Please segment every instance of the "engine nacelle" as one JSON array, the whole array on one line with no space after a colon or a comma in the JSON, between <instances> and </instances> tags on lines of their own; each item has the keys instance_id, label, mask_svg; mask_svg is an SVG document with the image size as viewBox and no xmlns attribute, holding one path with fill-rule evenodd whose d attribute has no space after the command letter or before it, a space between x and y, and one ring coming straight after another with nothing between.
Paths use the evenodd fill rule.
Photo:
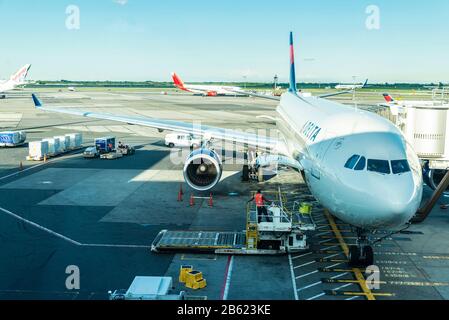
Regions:
<instances>
[{"instance_id":1,"label":"engine nacelle","mask_svg":"<svg viewBox=\"0 0 449 320\"><path fill-rule=\"evenodd\" d=\"M187 159L183 171L185 180L189 186L198 191L207 191L213 188L219 183L222 176L222 161L216 152L208 149L200 149L193 151Z\"/></svg>"}]
</instances>

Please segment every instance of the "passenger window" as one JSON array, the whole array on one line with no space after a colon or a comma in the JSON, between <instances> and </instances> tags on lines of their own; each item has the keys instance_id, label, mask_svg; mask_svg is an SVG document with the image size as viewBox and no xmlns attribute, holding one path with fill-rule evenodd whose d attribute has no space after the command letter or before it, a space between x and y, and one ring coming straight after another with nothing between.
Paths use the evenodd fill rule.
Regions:
<instances>
[{"instance_id":1,"label":"passenger window","mask_svg":"<svg viewBox=\"0 0 449 320\"><path fill-rule=\"evenodd\" d=\"M368 159L368 171L375 172L383 174L389 174L391 173L389 161L383 160L374 160L370 159L369 161Z\"/></svg>"},{"instance_id":2,"label":"passenger window","mask_svg":"<svg viewBox=\"0 0 449 320\"><path fill-rule=\"evenodd\" d=\"M356 171L361 171L365 170L366 164L366 159L365 157L361 157L355 168Z\"/></svg>"},{"instance_id":3,"label":"passenger window","mask_svg":"<svg viewBox=\"0 0 449 320\"><path fill-rule=\"evenodd\" d=\"M346 168L347 168L352 170L356 164L360 157L359 155L354 155L346 162L345 167Z\"/></svg>"},{"instance_id":4,"label":"passenger window","mask_svg":"<svg viewBox=\"0 0 449 320\"><path fill-rule=\"evenodd\" d=\"M400 174L404 173L412 171L411 170L407 160L394 160L396 161L391 161L391 165L393 174Z\"/></svg>"}]
</instances>

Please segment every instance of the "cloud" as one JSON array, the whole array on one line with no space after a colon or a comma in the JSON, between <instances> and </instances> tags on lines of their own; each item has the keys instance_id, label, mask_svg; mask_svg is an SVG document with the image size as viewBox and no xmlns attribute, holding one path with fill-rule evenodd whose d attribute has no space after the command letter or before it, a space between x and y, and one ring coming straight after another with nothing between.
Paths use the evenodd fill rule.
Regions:
<instances>
[{"instance_id":1,"label":"cloud","mask_svg":"<svg viewBox=\"0 0 449 320\"><path fill-rule=\"evenodd\" d=\"M117 4L122 5L122 6L127 4L128 2L128 0L113 0L113 2Z\"/></svg>"}]
</instances>

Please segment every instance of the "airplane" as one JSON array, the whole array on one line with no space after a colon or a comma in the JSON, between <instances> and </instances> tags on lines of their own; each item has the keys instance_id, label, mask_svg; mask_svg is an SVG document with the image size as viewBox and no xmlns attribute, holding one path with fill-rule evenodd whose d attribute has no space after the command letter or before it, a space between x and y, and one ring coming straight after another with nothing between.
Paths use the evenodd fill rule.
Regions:
<instances>
[{"instance_id":1,"label":"airplane","mask_svg":"<svg viewBox=\"0 0 449 320\"><path fill-rule=\"evenodd\" d=\"M182 80L176 73L172 73L172 78L175 86L181 90L193 93L211 97L212 96L218 96L229 95L236 96L236 91L240 91L241 89L237 87L225 86L221 86L199 85L191 85L185 84Z\"/></svg>"},{"instance_id":2,"label":"airplane","mask_svg":"<svg viewBox=\"0 0 449 320\"><path fill-rule=\"evenodd\" d=\"M378 230L389 230L392 234L402 231L416 213L422 199L423 189L422 171L418 157L399 129L388 120L370 112L358 110L333 101L324 99L332 95L314 96L302 95L297 89L293 40L293 33L290 33L290 81L289 90L280 97L277 112L276 124L279 131L279 137L265 137L249 133L208 126L199 126L183 122L138 116L130 116L93 112L60 106L45 106L36 95L32 95L35 107L39 110L113 121L149 127L162 131L166 130L191 134L203 137L206 141L202 147L192 152L186 159L183 171L186 183L195 190L202 191L211 190L220 182L223 170L221 159L209 142L215 139L271 150L271 154L258 158L260 166L277 165L287 166L300 172L314 197L334 216L352 226L357 234L357 244L349 248L349 265L354 266L368 266L373 264L374 258L373 244L378 241L372 237Z\"/></svg>"},{"instance_id":3,"label":"airplane","mask_svg":"<svg viewBox=\"0 0 449 320\"><path fill-rule=\"evenodd\" d=\"M407 107L412 106L433 106L435 105L435 101L405 100L397 100L393 98L390 94L384 92L383 96L386 102L387 103L382 103L378 104L379 106L386 107L390 108L391 111L394 116L396 116L404 112Z\"/></svg>"},{"instance_id":4,"label":"airplane","mask_svg":"<svg viewBox=\"0 0 449 320\"><path fill-rule=\"evenodd\" d=\"M20 86L27 85L26 78L31 67L31 66L32 65L28 64L20 68L15 74L11 76L9 80L2 82L0 82L0 92L1 96L0 97L3 99L7 97L2 93L13 90Z\"/></svg>"},{"instance_id":5,"label":"airplane","mask_svg":"<svg viewBox=\"0 0 449 320\"><path fill-rule=\"evenodd\" d=\"M368 83L368 79L367 79L364 84L340 84L335 87L335 89L340 90L351 90L362 89L366 87Z\"/></svg>"}]
</instances>

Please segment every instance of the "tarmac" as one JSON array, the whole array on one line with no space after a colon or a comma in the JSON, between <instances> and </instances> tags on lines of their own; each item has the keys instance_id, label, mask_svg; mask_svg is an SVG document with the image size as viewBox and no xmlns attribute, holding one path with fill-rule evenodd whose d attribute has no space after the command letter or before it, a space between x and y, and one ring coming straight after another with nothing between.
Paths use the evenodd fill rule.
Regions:
<instances>
[{"instance_id":1,"label":"tarmac","mask_svg":"<svg viewBox=\"0 0 449 320\"><path fill-rule=\"evenodd\" d=\"M107 299L109 290L128 288L135 276L172 276L176 292L183 290L200 299L257 300L284 300L449 299L449 212L439 207L449 201L444 196L425 223L412 226L406 233L390 236L376 247L376 262L380 270L379 289L367 289L360 277L367 277L364 270L348 269L345 247L355 241L350 227L326 214L325 209L314 203L313 217L319 229L311 234L311 250L298 254L272 257L264 256L224 256L192 253L158 254L149 252L151 244L160 230L242 231L245 227L245 208L252 191L262 188L269 194L280 186L287 199L286 206L292 211L294 202L310 195L300 175L292 171L283 171L276 177L264 183L242 183L240 179L241 165L225 162L223 182L213 191L214 207L210 207L207 199L200 199L190 207L189 195L209 197L190 190L183 181L182 164L172 161L177 150L171 150L163 145L164 134L150 128L41 112L34 109L28 88L0 102L0 130L26 130L29 141L75 132L84 133L84 146L91 146L95 137L114 135L120 140L137 148L136 155L112 161L96 159L87 160L77 151L42 162L26 162L27 146L0 150L0 299ZM45 103L112 113L134 114L185 121L200 121L208 125L239 129L273 129L274 124L259 115L275 116L276 102L241 97L213 97L209 98L171 93L162 95L155 91L105 90L84 90L76 92L60 92L54 89L36 91ZM179 267L186 263L203 272L209 286L199 291L190 291L178 283ZM78 266L81 278L79 291L66 288L67 266ZM359 97L358 105L373 105L376 97ZM181 184L184 192L183 202L176 201ZM345 102L351 103L351 99L338 97ZM426 187L426 197L431 196Z\"/></svg>"}]
</instances>

